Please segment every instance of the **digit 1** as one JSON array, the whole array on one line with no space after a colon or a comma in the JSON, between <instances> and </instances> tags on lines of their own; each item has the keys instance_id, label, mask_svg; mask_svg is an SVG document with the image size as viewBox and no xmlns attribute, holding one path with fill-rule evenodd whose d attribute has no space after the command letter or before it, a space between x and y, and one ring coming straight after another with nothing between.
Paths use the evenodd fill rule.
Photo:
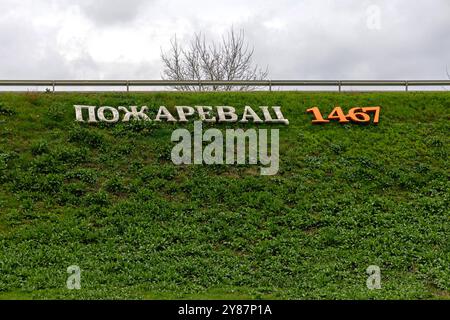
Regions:
<instances>
[{"instance_id":1,"label":"digit 1","mask_svg":"<svg viewBox=\"0 0 450 320\"><path fill-rule=\"evenodd\" d=\"M315 119L311 122L314 124L328 123L330 121L328 120L323 119L323 117L318 107L312 107L314 108L307 109L306 112L309 113L313 113Z\"/></svg>"}]
</instances>

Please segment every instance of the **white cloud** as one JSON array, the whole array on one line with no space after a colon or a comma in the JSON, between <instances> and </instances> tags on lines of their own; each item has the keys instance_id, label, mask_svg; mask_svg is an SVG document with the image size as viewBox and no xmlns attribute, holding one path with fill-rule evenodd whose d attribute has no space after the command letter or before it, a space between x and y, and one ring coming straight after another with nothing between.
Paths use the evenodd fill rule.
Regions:
<instances>
[{"instance_id":1,"label":"white cloud","mask_svg":"<svg viewBox=\"0 0 450 320\"><path fill-rule=\"evenodd\" d=\"M267 29L278 30L280 31L286 28L286 22L283 20L279 18L271 18L273 19L266 20L263 24Z\"/></svg>"}]
</instances>

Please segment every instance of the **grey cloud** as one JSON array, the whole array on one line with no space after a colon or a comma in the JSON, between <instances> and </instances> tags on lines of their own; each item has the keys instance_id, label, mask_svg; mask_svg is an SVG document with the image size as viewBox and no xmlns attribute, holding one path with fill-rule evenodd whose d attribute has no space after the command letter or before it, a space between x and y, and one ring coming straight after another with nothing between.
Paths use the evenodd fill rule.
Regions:
<instances>
[{"instance_id":1,"label":"grey cloud","mask_svg":"<svg viewBox=\"0 0 450 320\"><path fill-rule=\"evenodd\" d=\"M75 58L68 59L61 51L58 35L65 24L64 18L59 21L68 8L75 8L92 23L91 34L114 33L118 30L127 30L131 36L140 31L137 38L152 43L153 57L159 56L160 47L167 47L171 34L182 31L180 37L186 41L193 32L203 31L210 37L219 37L217 30L223 27L227 18L238 28L244 28L248 41L255 46L255 61L262 66L268 65L271 78L348 79L352 78L371 79L444 78L446 65L450 67L450 0L363 0L345 1L327 0L281 1L276 3L257 1L243 5L239 10L225 10L230 2L215 2L219 9L211 5L205 6L200 2L186 4L185 2L167 4L161 1L80 0L42 1L37 4L29 0L21 2L2 0L0 7L0 78L94 78L144 78L159 79L161 74L161 64L159 60L138 58L120 61L102 60L102 52L95 51L94 59L90 54L93 45L82 38L82 46ZM381 8L381 30L371 30L367 29L367 7L374 4ZM35 19L40 19L41 25L36 26ZM240 15L247 7L248 15ZM272 28L266 23L275 20ZM183 30L176 29L177 25L185 26ZM134 28L143 25L143 29ZM49 17L48 12L55 13Z\"/></svg>"},{"instance_id":2,"label":"grey cloud","mask_svg":"<svg viewBox=\"0 0 450 320\"><path fill-rule=\"evenodd\" d=\"M0 54L0 77L12 79L31 78L64 77L68 70L65 66L64 60L54 48L54 44L28 25L19 23L2 20L0 23L0 41L1 45Z\"/></svg>"},{"instance_id":3,"label":"grey cloud","mask_svg":"<svg viewBox=\"0 0 450 320\"><path fill-rule=\"evenodd\" d=\"M96 24L103 26L129 23L134 21L145 5L152 3L150 1L140 0L83 0L78 2L78 5L82 13L83 13Z\"/></svg>"},{"instance_id":4,"label":"grey cloud","mask_svg":"<svg viewBox=\"0 0 450 320\"><path fill-rule=\"evenodd\" d=\"M270 18L274 13L257 17L241 26L250 32L249 37L255 45L257 61L269 63L272 78L317 78L321 79L348 78L374 79L441 78L445 77L445 65L450 63L450 35L449 7L447 2L439 1L422 2L418 1L408 1L408 7L404 7L404 1L379 1L381 12L381 30L369 30L366 26L366 5L354 6L351 11L352 17L359 17L354 25L339 22L339 18L334 17L332 21L324 21L324 25L305 25L289 20L289 16L305 16L291 7L291 13L283 13L282 18L290 21L286 30L265 30L261 22ZM345 5L336 7L336 14L342 11Z\"/></svg>"}]
</instances>

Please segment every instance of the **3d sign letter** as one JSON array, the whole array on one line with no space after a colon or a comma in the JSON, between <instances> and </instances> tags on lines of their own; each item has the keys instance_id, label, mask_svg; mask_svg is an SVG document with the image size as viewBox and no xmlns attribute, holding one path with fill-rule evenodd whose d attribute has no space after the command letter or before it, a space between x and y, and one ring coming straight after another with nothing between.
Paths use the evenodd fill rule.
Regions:
<instances>
[{"instance_id":1,"label":"3d sign letter","mask_svg":"<svg viewBox=\"0 0 450 320\"><path fill-rule=\"evenodd\" d=\"M171 113L168 108L164 106L160 106L156 114L152 120L148 113L151 110L146 106L139 107L137 106L120 106L116 108L109 106L100 106L97 110L97 106L78 105L74 105L75 111L75 120L79 122L85 122L85 117L87 112L87 123L103 122L112 123L118 122L122 113L122 122L128 122L131 120L179 122L188 122L190 119L205 122L224 122L228 123L232 122L251 123L275 123L288 125L289 121L282 114L280 106L273 106L270 111L268 106L261 106L262 115L260 115L249 106L245 106L243 112L242 116L237 115L235 107L229 106L197 106L193 107L189 106L174 106L175 112Z\"/></svg>"}]
</instances>

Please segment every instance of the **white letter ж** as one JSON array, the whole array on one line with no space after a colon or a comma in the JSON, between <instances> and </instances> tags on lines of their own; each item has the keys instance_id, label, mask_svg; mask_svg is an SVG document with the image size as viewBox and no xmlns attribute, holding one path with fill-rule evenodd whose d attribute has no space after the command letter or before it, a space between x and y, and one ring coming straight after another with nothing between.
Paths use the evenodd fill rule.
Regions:
<instances>
[{"instance_id":1,"label":"white letter \u0436","mask_svg":"<svg viewBox=\"0 0 450 320\"><path fill-rule=\"evenodd\" d=\"M146 106L141 107L140 111L137 111L137 106L130 106L131 111L127 110L127 108L119 105L118 110L126 112L125 113L122 121L127 123L132 115L133 119L138 120L141 118L146 121L150 121L150 118L143 112L147 111L148 107Z\"/></svg>"}]
</instances>

